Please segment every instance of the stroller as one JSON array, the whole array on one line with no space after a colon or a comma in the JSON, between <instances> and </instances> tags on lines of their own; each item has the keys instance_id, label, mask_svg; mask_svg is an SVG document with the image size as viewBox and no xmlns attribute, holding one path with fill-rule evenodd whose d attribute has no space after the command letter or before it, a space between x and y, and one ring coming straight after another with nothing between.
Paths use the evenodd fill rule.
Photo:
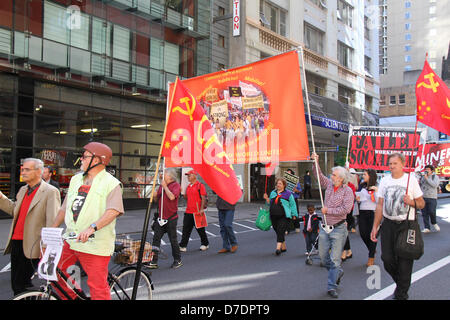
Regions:
<instances>
[{"instance_id":1,"label":"stroller","mask_svg":"<svg viewBox=\"0 0 450 320\"><path fill-rule=\"evenodd\" d=\"M314 250L314 248L318 248L319 234L320 233L318 233L311 250L309 251L306 259L305 262L308 265L312 265L313 263L312 257L311 257Z\"/></svg>"}]
</instances>

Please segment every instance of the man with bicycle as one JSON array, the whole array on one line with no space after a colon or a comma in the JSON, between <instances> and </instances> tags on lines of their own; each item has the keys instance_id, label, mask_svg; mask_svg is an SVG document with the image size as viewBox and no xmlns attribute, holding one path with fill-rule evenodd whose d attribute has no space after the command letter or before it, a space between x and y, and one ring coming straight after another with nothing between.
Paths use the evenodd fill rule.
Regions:
<instances>
[{"instance_id":1,"label":"man with bicycle","mask_svg":"<svg viewBox=\"0 0 450 320\"><path fill-rule=\"evenodd\" d=\"M72 232L78 235L77 240L66 240L58 267L67 275L67 269L79 261L88 277L87 283L90 289L91 299L96 300L110 300L110 290L107 279L108 275L108 266L111 256L114 251L116 218L124 213L122 195L122 183L105 170L112 156L112 151L107 145L96 142L92 142L84 146L80 169L84 172L72 176L66 198L52 227L57 227L65 221L66 227L66 233ZM65 290L68 286L60 278L59 283ZM70 289L66 291L75 295ZM94 238L88 239L94 234Z\"/></svg>"}]
</instances>

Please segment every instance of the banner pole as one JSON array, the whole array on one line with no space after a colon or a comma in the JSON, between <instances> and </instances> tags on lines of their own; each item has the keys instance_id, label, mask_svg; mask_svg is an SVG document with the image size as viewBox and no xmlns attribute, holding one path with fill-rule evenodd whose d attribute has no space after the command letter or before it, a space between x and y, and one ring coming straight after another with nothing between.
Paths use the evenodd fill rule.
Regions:
<instances>
[{"instance_id":1,"label":"banner pole","mask_svg":"<svg viewBox=\"0 0 450 320\"><path fill-rule=\"evenodd\" d=\"M308 111L309 123L310 130L311 136L311 140L313 149L313 153L316 154L314 138L311 115L309 100L308 92L308 88L306 80L306 76L304 60L304 54L303 47L299 46L301 54L303 79L305 80L305 90L307 106ZM320 198L322 207L324 206L322 191L320 182L319 169L318 167L319 165L315 158L314 163L315 161L317 179L318 181ZM325 224L327 224L325 214L324 216L324 220Z\"/></svg>"},{"instance_id":2,"label":"banner pole","mask_svg":"<svg viewBox=\"0 0 450 320\"><path fill-rule=\"evenodd\" d=\"M347 146L346 159L345 164L347 169L348 168L349 168L348 158L349 154L350 140L353 133L353 127L350 123L349 128L349 133Z\"/></svg>"},{"instance_id":3,"label":"banner pole","mask_svg":"<svg viewBox=\"0 0 450 320\"><path fill-rule=\"evenodd\" d=\"M156 180L159 172L159 168L162 152L163 144L166 136L167 122L169 116L168 112L169 108L169 97L170 99L170 106L172 105L173 95L171 98L169 94L167 99L166 108L166 120L163 137L162 139L159 153L154 176L153 179L152 190L144 221L139 252L136 267L136 273L133 287L132 296L131 300L136 300L137 290L139 283L142 266L143 253L144 251L150 217L150 213L151 207L153 200L155 188ZM175 87L178 82L178 76L175 83ZM175 92L175 88L174 88L173 92ZM168 86L168 91L170 91L169 88Z\"/></svg>"}]
</instances>

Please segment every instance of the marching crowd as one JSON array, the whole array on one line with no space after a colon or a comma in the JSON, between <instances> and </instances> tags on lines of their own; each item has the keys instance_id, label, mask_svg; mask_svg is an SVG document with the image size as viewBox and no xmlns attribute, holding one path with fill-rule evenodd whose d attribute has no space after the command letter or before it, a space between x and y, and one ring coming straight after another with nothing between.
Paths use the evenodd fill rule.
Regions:
<instances>
[{"instance_id":1,"label":"marching crowd","mask_svg":"<svg viewBox=\"0 0 450 320\"><path fill-rule=\"evenodd\" d=\"M268 194L263 194L268 207L271 224L276 235L275 255L280 256L287 250L285 236L291 229L291 223L295 232L300 232L300 221L302 221L307 255L319 254L321 265L327 269L327 294L334 298L338 297L338 287L344 274L342 262L352 257L348 233L355 231L354 211L359 210L358 221L360 235L368 251L367 266L373 265L379 237L381 238L381 258L387 271L396 283L394 299L407 299L414 259L398 257L396 243L398 234L411 211L413 218L421 209L426 233L432 229L439 231L436 218L437 189L439 182L432 166L427 166L424 174L418 180L415 175L404 173L405 160L403 154L395 153L389 156L390 173L377 184L377 173L372 169L365 170L360 181L355 174L343 167L334 167L329 178L324 175L318 165L319 156L313 153L310 158L314 161L312 171L324 192L321 208L308 203L306 215L299 216L298 201L302 191L300 183L291 192L286 189L287 183L283 178L276 179L275 188ZM85 146L81 161L81 173L75 175L71 180L67 194L62 204L57 186L51 185L51 171L45 169L41 160L32 158L25 159L21 171L22 179L27 184L19 190L16 201L10 200L0 192L0 209L14 216L4 254L11 254L11 285L15 296L32 286L31 278L41 257L38 243L42 227L58 227L65 222L66 232L74 232L78 239L65 241L59 267L64 273L70 264L80 263L88 278L87 282L92 299L110 300L110 292L107 280L108 264L114 249L116 218L124 213L121 183L104 169L112 157L112 150L102 143L92 142ZM167 233L170 241L173 260L172 268L182 267L181 253L186 251L191 232L195 228L201 239L200 251L208 250L209 243L205 227L197 226L197 215L204 215L207 202L207 193L204 185L197 180L197 173L193 170L186 173L189 183L184 194L188 204L184 213L181 242L177 237L178 206L181 190L176 171L172 169L165 169L160 185L153 199L158 205L152 226L154 233L152 246L159 249L163 235ZM217 254L233 253L238 250L238 243L233 227L233 222L236 206L218 197L216 204L223 243ZM304 196L311 191L311 179L308 171L304 180ZM158 269L158 253L156 250L148 267ZM59 282L62 288L68 287L64 281ZM94 240L87 241L94 234Z\"/></svg>"}]
</instances>

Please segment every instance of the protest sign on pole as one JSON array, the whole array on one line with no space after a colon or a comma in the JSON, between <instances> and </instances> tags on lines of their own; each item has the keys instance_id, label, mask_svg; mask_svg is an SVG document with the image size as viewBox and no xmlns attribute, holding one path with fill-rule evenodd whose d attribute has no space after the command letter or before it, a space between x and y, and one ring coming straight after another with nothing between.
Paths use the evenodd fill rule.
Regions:
<instances>
[{"instance_id":1,"label":"protest sign on pole","mask_svg":"<svg viewBox=\"0 0 450 320\"><path fill-rule=\"evenodd\" d=\"M404 154L406 159L405 166L405 171L414 171L416 161L416 157L422 155L423 149L423 144L419 145L420 139L424 140L426 129L418 128L416 134L413 128L372 127L353 127L351 136L349 137L350 141L350 147L347 160L350 168L361 169L389 170L388 159L389 155L396 152Z\"/></svg>"}]
</instances>

